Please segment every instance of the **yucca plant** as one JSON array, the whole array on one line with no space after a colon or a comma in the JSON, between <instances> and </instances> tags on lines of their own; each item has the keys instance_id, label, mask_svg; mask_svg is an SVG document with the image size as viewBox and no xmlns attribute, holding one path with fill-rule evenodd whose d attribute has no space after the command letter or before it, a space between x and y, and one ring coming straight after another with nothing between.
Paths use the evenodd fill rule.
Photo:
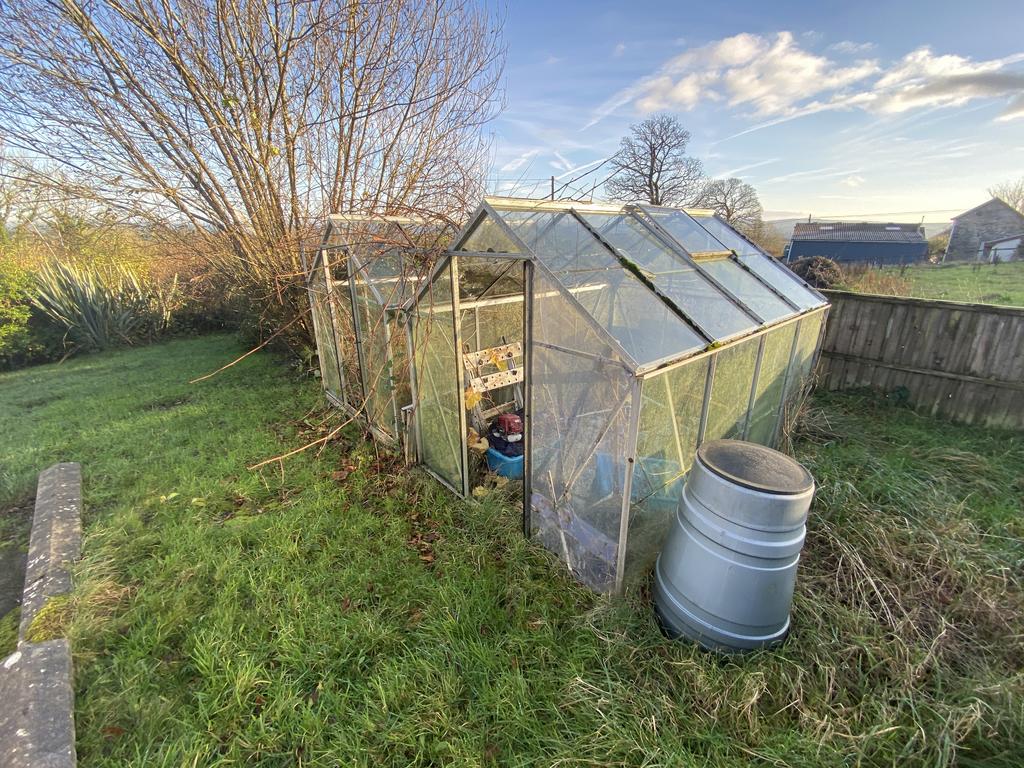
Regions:
<instances>
[{"instance_id":1,"label":"yucca plant","mask_svg":"<svg viewBox=\"0 0 1024 768\"><path fill-rule=\"evenodd\" d=\"M36 273L36 295L32 298L35 305L59 326L66 328L70 339L82 349L103 349L120 344L131 344L146 335L151 328L153 320L150 293L139 275L124 265L101 269L78 266L68 263L53 262L45 265Z\"/></svg>"}]
</instances>

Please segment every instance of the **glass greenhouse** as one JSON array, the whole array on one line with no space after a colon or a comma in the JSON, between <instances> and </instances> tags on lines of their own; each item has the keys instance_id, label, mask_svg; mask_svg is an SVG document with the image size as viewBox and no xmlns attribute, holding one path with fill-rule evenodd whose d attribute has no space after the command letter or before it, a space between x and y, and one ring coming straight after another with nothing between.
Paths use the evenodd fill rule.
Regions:
<instances>
[{"instance_id":1,"label":"glass greenhouse","mask_svg":"<svg viewBox=\"0 0 1024 768\"><path fill-rule=\"evenodd\" d=\"M325 389L334 403L365 418L378 438L400 442L426 469L455 492L466 496L487 467L479 451L480 437L502 412L523 416L523 530L558 555L577 578L599 592L617 592L649 571L671 523L692 458L700 442L729 436L774 446L779 437L785 412L806 386L820 342L828 302L817 292L708 211L487 197L428 273L425 267L438 233L415 220L332 217L311 268L309 286Z\"/></svg>"}]
</instances>

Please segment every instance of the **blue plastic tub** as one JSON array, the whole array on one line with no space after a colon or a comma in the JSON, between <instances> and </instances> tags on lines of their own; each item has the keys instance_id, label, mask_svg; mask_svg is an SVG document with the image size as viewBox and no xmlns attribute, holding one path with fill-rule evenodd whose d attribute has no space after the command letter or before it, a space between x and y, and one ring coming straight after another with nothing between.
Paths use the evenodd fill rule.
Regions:
<instances>
[{"instance_id":1,"label":"blue plastic tub","mask_svg":"<svg viewBox=\"0 0 1024 768\"><path fill-rule=\"evenodd\" d=\"M493 448L488 448L486 455L489 468L500 475L512 479L519 479L523 477L523 471L524 463L523 456L512 457L506 456Z\"/></svg>"}]
</instances>

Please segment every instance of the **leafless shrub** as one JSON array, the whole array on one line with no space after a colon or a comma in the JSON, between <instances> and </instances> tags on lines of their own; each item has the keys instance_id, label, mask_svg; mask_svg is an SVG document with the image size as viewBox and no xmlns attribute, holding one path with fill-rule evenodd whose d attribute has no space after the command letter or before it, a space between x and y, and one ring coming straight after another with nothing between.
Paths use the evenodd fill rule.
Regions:
<instances>
[{"instance_id":1,"label":"leafless shrub","mask_svg":"<svg viewBox=\"0 0 1024 768\"><path fill-rule=\"evenodd\" d=\"M304 307L298 244L331 211L416 212L447 217L462 210L476 193L485 146L478 129L492 117L503 56L495 22L467 0L328 2L230 0L213 6L199 0L101 0L97 2L18 0L7 3L0 31L0 123L11 147L58 168L61 189L156 227L203 253L247 299L261 326L280 327Z\"/></svg>"}]
</instances>

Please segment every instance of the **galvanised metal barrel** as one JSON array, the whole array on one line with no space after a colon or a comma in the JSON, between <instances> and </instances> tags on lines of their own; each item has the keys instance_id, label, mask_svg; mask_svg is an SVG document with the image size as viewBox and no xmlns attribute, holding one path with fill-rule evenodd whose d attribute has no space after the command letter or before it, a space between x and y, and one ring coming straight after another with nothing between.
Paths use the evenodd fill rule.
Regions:
<instances>
[{"instance_id":1,"label":"galvanised metal barrel","mask_svg":"<svg viewBox=\"0 0 1024 768\"><path fill-rule=\"evenodd\" d=\"M733 440L717 440L702 444L686 482L676 519L655 567L654 603L664 628L670 635L687 637L710 649L730 651L757 649L781 642L787 634L798 559L805 537L805 525L814 490L814 479L802 465L782 453L757 444Z\"/></svg>"}]
</instances>

